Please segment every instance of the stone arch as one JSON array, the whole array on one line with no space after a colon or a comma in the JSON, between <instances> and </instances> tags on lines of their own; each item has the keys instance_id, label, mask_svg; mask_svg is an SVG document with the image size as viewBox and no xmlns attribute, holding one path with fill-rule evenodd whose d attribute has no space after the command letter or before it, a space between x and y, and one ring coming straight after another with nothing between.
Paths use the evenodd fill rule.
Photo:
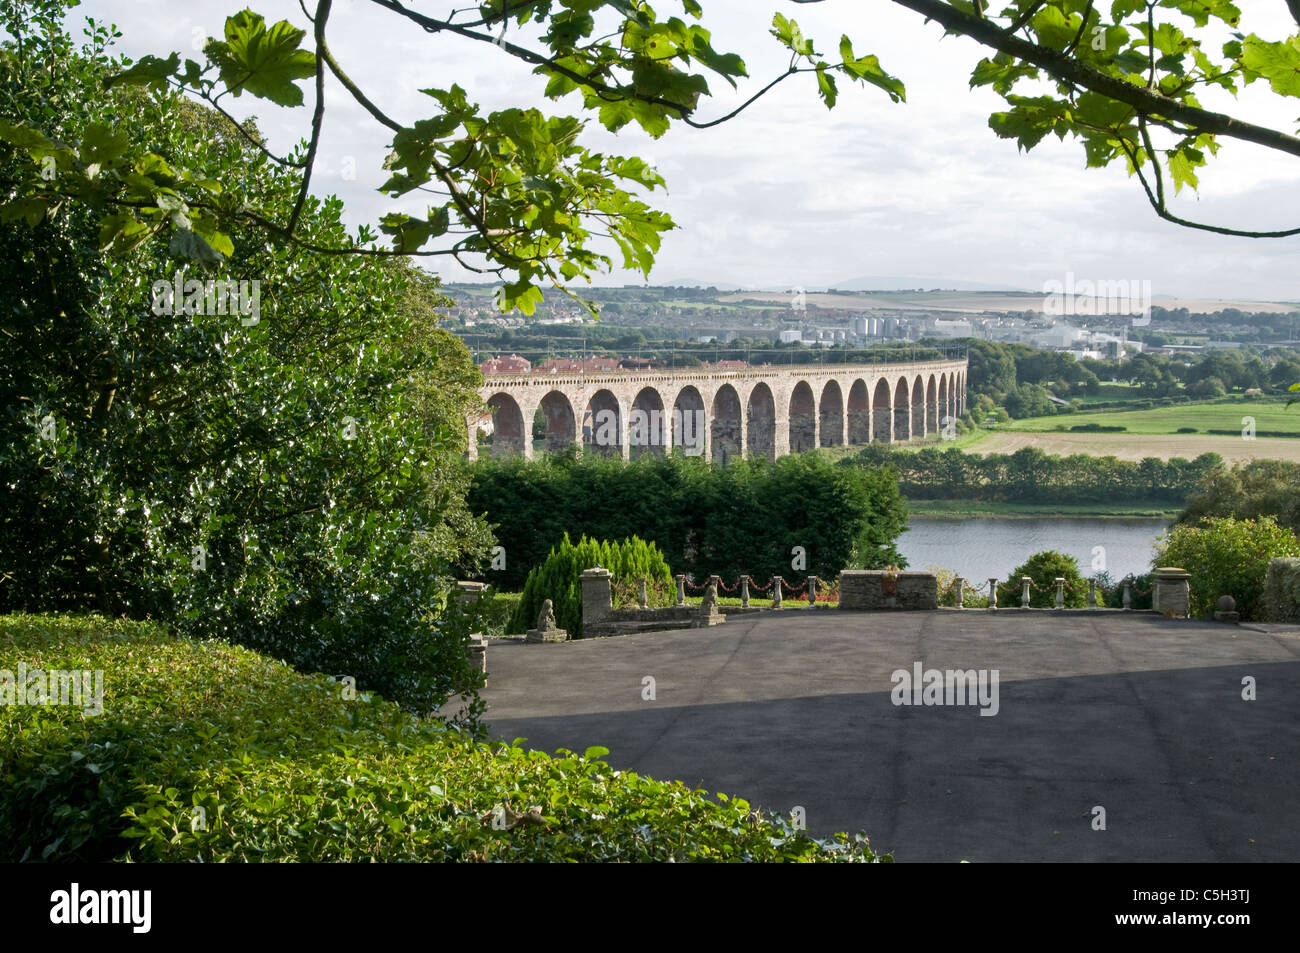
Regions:
<instances>
[{"instance_id":1,"label":"stone arch","mask_svg":"<svg viewBox=\"0 0 1300 953\"><path fill-rule=\"evenodd\" d=\"M910 439L911 429L911 411L909 385L906 377L900 377L894 390L893 411L894 441L906 441Z\"/></svg>"},{"instance_id":2,"label":"stone arch","mask_svg":"<svg viewBox=\"0 0 1300 953\"><path fill-rule=\"evenodd\" d=\"M665 454L669 436L669 425L662 397L654 387L647 386L641 389L633 401L629 417L628 441L631 458L635 458L646 452L660 457Z\"/></svg>"},{"instance_id":3,"label":"stone arch","mask_svg":"<svg viewBox=\"0 0 1300 953\"><path fill-rule=\"evenodd\" d=\"M622 456L625 430L622 410L618 400L612 392L606 389L600 389L593 393L588 401L583 420L583 450L606 456Z\"/></svg>"},{"instance_id":4,"label":"stone arch","mask_svg":"<svg viewBox=\"0 0 1300 953\"><path fill-rule=\"evenodd\" d=\"M842 391L837 381L829 380L823 388L820 404L819 425L820 446L827 447L842 445L844 441L844 405Z\"/></svg>"},{"instance_id":5,"label":"stone arch","mask_svg":"<svg viewBox=\"0 0 1300 953\"><path fill-rule=\"evenodd\" d=\"M939 411L938 425L942 429L953 416L949 401L950 389L948 385L948 374L939 375L937 396Z\"/></svg>"},{"instance_id":6,"label":"stone arch","mask_svg":"<svg viewBox=\"0 0 1300 953\"><path fill-rule=\"evenodd\" d=\"M851 384L846 408L848 439L850 445L868 444L871 440L871 411L866 382L860 378Z\"/></svg>"},{"instance_id":7,"label":"stone arch","mask_svg":"<svg viewBox=\"0 0 1300 953\"><path fill-rule=\"evenodd\" d=\"M529 457L530 429L525 426L524 417L519 405L512 395L500 391L487 400L487 404L493 415L493 432L491 438L491 454L493 459L522 454Z\"/></svg>"},{"instance_id":8,"label":"stone arch","mask_svg":"<svg viewBox=\"0 0 1300 953\"><path fill-rule=\"evenodd\" d=\"M937 432L940 425L939 419L940 415L937 393L937 383L935 375L931 374L926 382L926 415L927 433Z\"/></svg>"},{"instance_id":9,"label":"stone arch","mask_svg":"<svg viewBox=\"0 0 1300 953\"><path fill-rule=\"evenodd\" d=\"M798 381L791 394L789 413L789 434L790 452L795 453L813 449L816 445L816 402L810 385L805 381Z\"/></svg>"},{"instance_id":10,"label":"stone arch","mask_svg":"<svg viewBox=\"0 0 1300 953\"><path fill-rule=\"evenodd\" d=\"M723 384L714 395L710 429L712 460L725 464L741 457L743 452L742 429L742 412L739 397L734 387L730 384Z\"/></svg>"},{"instance_id":11,"label":"stone arch","mask_svg":"<svg viewBox=\"0 0 1300 953\"><path fill-rule=\"evenodd\" d=\"M708 456L708 442L707 416L703 399L698 390L693 386L687 385L681 389L674 402L671 419L672 435L672 446L689 456Z\"/></svg>"},{"instance_id":12,"label":"stone arch","mask_svg":"<svg viewBox=\"0 0 1300 953\"><path fill-rule=\"evenodd\" d=\"M893 439L893 418L890 387L887 380L883 378L878 380L874 392L872 402L873 440L877 442L890 443Z\"/></svg>"},{"instance_id":13,"label":"stone arch","mask_svg":"<svg viewBox=\"0 0 1300 953\"><path fill-rule=\"evenodd\" d=\"M746 434L749 458L764 457L768 459L776 459L776 425L775 402L772 392L766 383L760 382L753 387L747 400L746 417Z\"/></svg>"},{"instance_id":14,"label":"stone arch","mask_svg":"<svg viewBox=\"0 0 1300 953\"><path fill-rule=\"evenodd\" d=\"M911 421L911 435L925 437L929 430L927 424L925 398L925 387L922 376L918 374L913 383L911 399L912 408Z\"/></svg>"},{"instance_id":15,"label":"stone arch","mask_svg":"<svg viewBox=\"0 0 1300 953\"><path fill-rule=\"evenodd\" d=\"M544 450L549 453L558 453L563 452L576 442L576 416L572 405L568 397L559 391L551 391L543 397L538 407L544 418Z\"/></svg>"}]
</instances>

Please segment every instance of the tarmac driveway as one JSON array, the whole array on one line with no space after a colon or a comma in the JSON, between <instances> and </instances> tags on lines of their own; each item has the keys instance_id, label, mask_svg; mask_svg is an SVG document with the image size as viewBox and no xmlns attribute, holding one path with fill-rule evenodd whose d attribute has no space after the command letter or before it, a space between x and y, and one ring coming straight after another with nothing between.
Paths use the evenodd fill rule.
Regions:
<instances>
[{"instance_id":1,"label":"tarmac driveway","mask_svg":"<svg viewBox=\"0 0 1300 953\"><path fill-rule=\"evenodd\" d=\"M613 766L742 797L770 811L803 808L811 834L865 830L876 850L893 852L898 861L1294 861L1300 850L1300 629L1176 621L1149 614L1066 614L1010 609L892 613L804 610L734 616L720 627L538 645L493 640L488 651L487 717L494 735L550 751L603 745ZM890 676L913 672L984 671L986 695L936 692L912 694ZM1254 700L1244 699L1246 677L1254 680ZM998 675L995 715L992 692L992 672Z\"/></svg>"}]
</instances>

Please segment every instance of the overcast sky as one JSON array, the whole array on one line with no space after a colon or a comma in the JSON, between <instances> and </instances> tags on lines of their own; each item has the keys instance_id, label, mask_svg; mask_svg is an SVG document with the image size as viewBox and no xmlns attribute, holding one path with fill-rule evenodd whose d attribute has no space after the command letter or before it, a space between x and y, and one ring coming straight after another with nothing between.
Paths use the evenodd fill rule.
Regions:
<instances>
[{"instance_id":1,"label":"overcast sky","mask_svg":"<svg viewBox=\"0 0 1300 953\"><path fill-rule=\"evenodd\" d=\"M655 192L651 203L671 214L680 228L666 236L651 282L693 279L750 286L828 287L862 276L913 276L1036 291L1072 271L1078 278L1151 280L1155 296L1300 300L1300 238L1252 240L1195 232L1158 220L1124 169L1085 170L1081 145L1051 137L1026 155L987 128L988 114L1007 107L988 89L969 90L969 72L983 53L973 41L942 37L942 29L884 0L843 0L807 5L771 0L704 0L716 49L741 53L752 77L736 94L720 78L710 84L717 100L701 105L701 119L721 115L783 69L787 59L767 30L774 10L793 16L828 57L848 32L859 55L870 52L907 84L908 103L894 105L882 91L842 85L840 104L830 112L818 101L812 76L795 76L734 120L708 130L675 128L657 142L632 127L610 136L592 119L584 140L595 149L651 158L668 180L669 193ZM490 45L426 34L406 20L363 0L338 0L329 24L330 45L346 71L391 115L408 122L432 114L431 101L416 90L459 83L485 109L532 105L552 114L581 114L578 96L548 102L530 68ZM1300 159L1227 140L1210 170L1202 172L1200 197L1183 194L1174 210L1209 223L1261 229L1300 227ZM380 167L391 137L328 79L326 126L315 185L344 199L350 224L373 222L393 205L374 189L386 176ZM85 0L73 14L116 23L124 34L117 49L133 56L177 50L188 57L242 5L204 0ZM1282 101L1257 82L1237 100L1202 94L1204 105L1294 133L1300 103ZM247 96L223 102L239 116L254 114L275 151L283 152L309 132L309 109L289 110ZM1283 0L1250 0L1242 29L1276 40L1296 31ZM296 1L266 0L250 4L268 19L308 25ZM438 258L434 268L449 281L469 276ZM451 4L416 1L413 9L444 14ZM621 272L599 283L638 282L640 276ZM673 0L659 0L660 15L679 12ZM341 176L347 159L355 160L356 179Z\"/></svg>"}]
</instances>

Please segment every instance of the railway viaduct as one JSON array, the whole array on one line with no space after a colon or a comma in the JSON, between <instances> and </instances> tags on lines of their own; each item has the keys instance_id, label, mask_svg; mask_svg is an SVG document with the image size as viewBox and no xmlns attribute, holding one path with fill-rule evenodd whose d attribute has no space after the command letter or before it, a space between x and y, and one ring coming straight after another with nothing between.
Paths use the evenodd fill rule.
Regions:
<instances>
[{"instance_id":1,"label":"railway viaduct","mask_svg":"<svg viewBox=\"0 0 1300 953\"><path fill-rule=\"evenodd\" d=\"M800 365L549 373L542 371L488 375L480 392L491 414L468 422L470 458L478 455L477 433L492 433L492 456L533 455L533 419L539 408L545 417L545 451L558 452L580 441L585 451L629 458L645 453L664 454L670 447L724 463L737 457L778 457L819 447L905 441L939 432L946 420L966 412L967 361L949 359L895 363Z\"/></svg>"}]
</instances>

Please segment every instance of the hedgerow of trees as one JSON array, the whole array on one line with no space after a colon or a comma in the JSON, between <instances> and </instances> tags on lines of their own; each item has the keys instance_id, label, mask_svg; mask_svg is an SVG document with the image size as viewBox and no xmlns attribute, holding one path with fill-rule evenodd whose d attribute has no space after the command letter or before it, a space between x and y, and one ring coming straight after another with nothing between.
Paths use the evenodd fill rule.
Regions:
<instances>
[{"instance_id":1,"label":"hedgerow of trees","mask_svg":"<svg viewBox=\"0 0 1300 953\"><path fill-rule=\"evenodd\" d=\"M842 462L847 466L870 468L887 465L897 471L901 491L908 499L1067 504L1148 504L1165 507L1182 506L1193 491L1212 474L1222 473L1223 461L1217 454L1206 453L1193 460L1146 458L1138 462L1079 454L1067 456L1051 455L1031 446L1009 454L968 454L956 448L940 449L929 447L912 452L896 452L887 445L872 444Z\"/></svg>"}]
</instances>

